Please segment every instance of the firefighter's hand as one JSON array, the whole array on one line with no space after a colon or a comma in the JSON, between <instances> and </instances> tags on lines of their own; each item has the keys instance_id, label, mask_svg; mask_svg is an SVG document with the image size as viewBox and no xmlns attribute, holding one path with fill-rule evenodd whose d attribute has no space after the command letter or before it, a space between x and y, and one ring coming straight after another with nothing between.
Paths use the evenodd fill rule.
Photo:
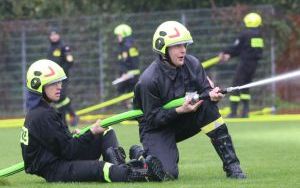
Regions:
<instances>
[{"instance_id":1,"label":"firefighter's hand","mask_svg":"<svg viewBox=\"0 0 300 188\"><path fill-rule=\"evenodd\" d=\"M90 131L91 131L93 135L98 135L102 133L107 129L102 127L101 126L101 122L102 121L98 120L91 126Z\"/></svg>"},{"instance_id":2,"label":"firefighter's hand","mask_svg":"<svg viewBox=\"0 0 300 188\"><path fill-rule=\"evenodd\" d=\"M225 95L219 92L221 89L219 87L215 87L214 89L209 92L209 94L211 101L220 101Z\"/></svg>"},{"instance_id":3,"label":"firefighter's hand","mask_svg":"<svg viewBox=\"0 0 300 188\"><path fill-rule=\"evenodd\" d=\"M219 55L220 61L222 62L226 62L231 58L230 54L227 54L223 52L222 51Z\"/></svg>"},{"instance_id":4,"label":"firefighter's hand","mask_svg":"<svg viewBox=\"0 0 300 188\"><path fill-rule=\"evenodd\" d=\"M196 101L192 102L194 101L190 98L189 98L187 99L186 99L182 106L178 107L175 109L178 114L188 113L190 112L194 112L198 109L201 104L202 104L203 100Z\"/></svg>"},{"instance_id":5,"label":"firefighter's hand","mask_svg":"<svg viewBox=\"0 0 300 188\"><path fill-rule=\"evenodd\" d=\"M75 129L70 133L75 134L80 134L81 130L79 129Z\"/></svg>"}]
</instances>

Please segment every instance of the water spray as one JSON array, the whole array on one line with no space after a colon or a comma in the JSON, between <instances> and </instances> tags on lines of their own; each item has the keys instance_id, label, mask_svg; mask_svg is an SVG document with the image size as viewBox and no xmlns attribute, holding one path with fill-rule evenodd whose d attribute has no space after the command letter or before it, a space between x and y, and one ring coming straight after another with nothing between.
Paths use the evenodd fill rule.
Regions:
<instances>
[{"instance_id":1,"label":"water spray","mask_svg":"<svg viewBox=\"0 0 300 188\"><path fill-rule=\"evenodd\" d=\"M278 82L280 81L289 79L300 76L300 70L296 70L298 71L292 71L294 72L287 73L273 77L257 81L241 86L231 87L227 88L223 90L221 90L221 93L224 94L239 90L243 89L250 88L258 86L266 85L271 83Z\"/></svg>"}]
</instances>

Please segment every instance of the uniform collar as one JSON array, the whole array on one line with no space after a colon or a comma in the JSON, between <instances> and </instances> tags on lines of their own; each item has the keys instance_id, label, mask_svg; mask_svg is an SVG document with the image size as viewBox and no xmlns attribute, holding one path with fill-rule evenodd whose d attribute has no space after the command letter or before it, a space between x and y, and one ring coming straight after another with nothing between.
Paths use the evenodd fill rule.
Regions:
<instances>
[{"instance_id":1,"label":"uniform collar","mask_svg":"<svg viewBox=\"0 0 300 188\"><path fill-rule=\"evenodd\" d=\"M26 95L26 109L29 110L30 110L38 106L42 99L42 95L31 91L27 90Z\"/></svg>"},{"instance_id":2,"label":"uniform collar","mask_svg":"<svg viewBox=\"0 0 300 188\"><path fill-rule=\"evenodd\" d=\"M167 62L160 61L159 63L158 63L162 70L163 70L164 74L166 74L171 80L175 80L176 76L177 76L177 72L181 69L181 67L177 67L177 68L172 66Z\"/></svg>"}]
</instances>

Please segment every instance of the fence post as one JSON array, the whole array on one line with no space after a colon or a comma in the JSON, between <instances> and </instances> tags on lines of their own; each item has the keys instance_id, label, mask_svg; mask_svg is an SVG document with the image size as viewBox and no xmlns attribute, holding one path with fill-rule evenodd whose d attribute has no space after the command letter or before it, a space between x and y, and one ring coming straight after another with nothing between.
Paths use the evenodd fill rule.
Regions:
<instances>
[{"instance_id":1,"label":"fence post","mask_svg":"<svg viewBox=\"0 0 300 188\"><path fill-rule=\"evenodd\" d=\"M26 33L24 25L22 26L21 37L21 55L22 71L22 84L23 104L23 112L25 115L26 111Z\"/></svg>"},{"instance_id":2,"label":"fence post","mask_svg":"<svg viewBox=\"0 0 300 188\"><path fill-rule=\"evenodd\" d=\"M99 71L99 87L100 101L103 101L104 92L104 88L103 73L103 40L102 35L100 30L99 29L98 36L98 53L99 57L98 55Z\"/></svg>"},{"instance_id":3,"label":"fence post","mask_svg":"<svg viewBox=\"0 0 300 188\"><path fill-rule=\"evenodd\" d=\"M276 66L275 59L276 61L275 54L275 45L276 45L274 41L274 32L275 31L271 30L271 35L270 44L271 50L270 48L271 62L271 73L272 77L276 76ZM272 93L272 103L273 107L275 107L276 99L276 83L274 83L276 82L272 83L271 87ZM274 8L272 7L271 11L272 19L275 15Z\"/></svg>"},{"instance_id":4,"label":"fence post","mask_svg":"<svg viewBox=\"0 0 300 188\"><path fill-rule=\"evenodd\" d=\"M182 12L181 15L181 23L186 26L186 16L184 12Z\"/></svg>"}]
</instances>

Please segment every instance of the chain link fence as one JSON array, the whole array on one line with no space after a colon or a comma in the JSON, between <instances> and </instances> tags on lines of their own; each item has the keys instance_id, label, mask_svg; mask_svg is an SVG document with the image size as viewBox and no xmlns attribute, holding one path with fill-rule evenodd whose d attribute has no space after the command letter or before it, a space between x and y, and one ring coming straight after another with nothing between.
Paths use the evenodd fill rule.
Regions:
<instances>
[{"instance_id":1,"label":"chain link fence","mask_svg":"<svg viewBox=\"0 0 300 188\"><path fill-rule=\"evenodd\" d=\"M134 14L114 15L102 15L90 17L82 17L42 20L8 21L0 22L0 80L0 118L24 116L25 75L27 69L31 63L46 56L49 45L48 35L51 28L56 27L60 32L64 43L70 45L74 55L75 63L70 72L69 94L73 101L73 108L80 109L118 96L116 88L110 83L118 77L117 52L117 41L113 33L114 27L121 23L126 23L132 26L134 36L140 52L140 69L144 70L153 60L155 56L151 49L153 33L159 24L168 20L175 20L185 24L193 36L194 44L188 47L189 52L197 57L202 61L215 56L225 47L233 43L235 37L242 28L241 20L248 11L256 11L260 13L265 21L263 29L265 40L265 46L264 57L260 64L256 73L255 80L268 77L275 74L273 33L269 26L274 15L274 10L272 6L259 6L255 7L242 7L210 9L183 10L164 12L151 12ZM228 63L216 65L207 71L217 85L224 87L230 86L238 59L234 59ZM251 93L253 97L252 108L256 109L274 105L276 90L275 85L251 89ZM118 106L113 108L107 108L111 110L123 111L122 107ZM224 106L228 105L228 97L219 105Z\"/></svg>"}]
</instances>

